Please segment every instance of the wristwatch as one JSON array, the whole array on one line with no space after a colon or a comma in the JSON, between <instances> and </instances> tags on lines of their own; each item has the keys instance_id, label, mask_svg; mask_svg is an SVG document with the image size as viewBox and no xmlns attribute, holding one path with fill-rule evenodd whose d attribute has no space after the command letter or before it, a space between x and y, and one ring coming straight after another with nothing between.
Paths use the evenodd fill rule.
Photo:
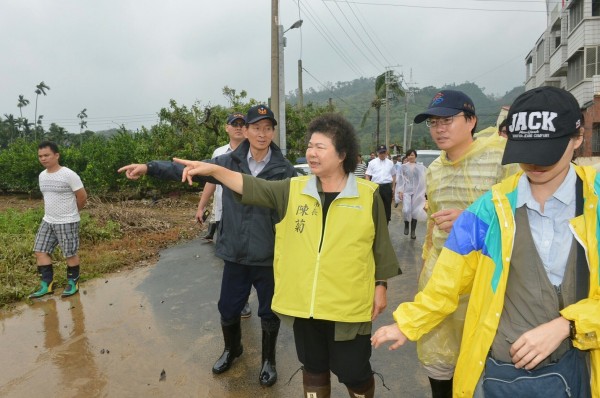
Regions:
<instances>
[{"instance_id":1,"label":"wristwatch","mask_svg":"<svg viewBox=\"0 0 600 398\"><path fill-rule=\"evenodd\" d=\"M577 330L576 332L575 322L571 320L569 322L569 337L571 340L575 340L576 338Z\"/></svg>"},{"instance_id":2,"label":"wristwatch","mask_svg":"<svg viewBox=\"0 0 600 398\"><path fill-rule=\"evenodd\" d=\"M375 286L384 286L387 290L387 281L385 281L379 280L375 282Z\"/></svg>"}]
</instances>

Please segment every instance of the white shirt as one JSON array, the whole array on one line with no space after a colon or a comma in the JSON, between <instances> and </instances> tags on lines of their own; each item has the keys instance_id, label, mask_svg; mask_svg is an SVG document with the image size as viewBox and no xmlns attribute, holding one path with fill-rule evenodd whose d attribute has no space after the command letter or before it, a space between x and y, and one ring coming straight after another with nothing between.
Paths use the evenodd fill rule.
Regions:
<instances>
[{"instance_id":1,"label":"white shirt","mask_svg":"<svg viewBox=\"0 0 600 398\"><path fill-rule=\"evenodd\" d=\"M213 215L214 221L220 221L222 216L222 194L223 190L221 185L217 184L214 194L213 201ZM229 143L218 148L213 151L212 158L234 151L233 150Z\"/></svg>"},{"instance_id":2,"label":"white shirt","mask_svg":"<svg viewBox=\"0 0 600 398\"><path fill-rule=\"evenodd\" d=\"M371 181L378 184L385 184L393 182L394 170L394 165L392 161L387 158L383 160L376 158L369 162L366 173L364 174L371 176Z\"/></svg>"},{"instance_id":3,"label":"white shirt","mask_svg":"<svg viewBox=\"0 0 600 398\"><path fill-rule=\"evenodd\" d=\"M79 176L67 167L62 167L54 173L48 173L46 169L39 174L39 186L44 198L45 212L43 220L52 224L64 224L78 222L80 221L80 217L76 199L74 192L84 187Z\"/></svg>"}]
</instances>

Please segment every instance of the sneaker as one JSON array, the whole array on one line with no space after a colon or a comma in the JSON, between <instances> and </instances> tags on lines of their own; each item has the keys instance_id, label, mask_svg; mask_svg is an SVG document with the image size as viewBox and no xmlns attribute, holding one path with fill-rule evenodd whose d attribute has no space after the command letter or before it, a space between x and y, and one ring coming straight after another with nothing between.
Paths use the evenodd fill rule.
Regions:
<instances>
[{"instance_id":1,"label":"sneaker","mask_svg":"<svg viewBox=\"0 0 600 398\"><path fill-rule=\"evenodd\" d=\"M241 317L244 318L248 318L252 315L252 311L250 307L248 302L247 302L244 307L241 313Z\"/></svg>"},{"instance_id":2,"label":"sneaker","mask_svg":"<svg viewBox=\"0 0 600 398\"><path fill-rule=\"evenodd\" d=\"M62 297L66 297L71 296L78 292L78 278L76 279L68 279L67 282L68 283L61 295Z\"/></svg>"},{"instance_id":3,"label":"sneaker","mask_svg":"<svg viewBox=\"0 0 600 398\"><path fill-rule=\"evenodd\" d=\"M41 284L39 289L35 292L29 295L28 298L38 298L48 294L53 294L53 283L55 282L51 281L50 283L44 282L46 281L41 281Z\"/></svg>"}]
</instances>

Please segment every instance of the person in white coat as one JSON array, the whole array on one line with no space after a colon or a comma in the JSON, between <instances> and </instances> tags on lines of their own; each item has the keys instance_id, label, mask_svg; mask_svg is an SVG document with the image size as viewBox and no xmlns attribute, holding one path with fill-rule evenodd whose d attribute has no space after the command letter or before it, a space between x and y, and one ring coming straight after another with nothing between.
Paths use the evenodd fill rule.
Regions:
<instances>
[{"instance_id":1,"label":"person in white coat","mask_svg":"<svg viewBox=\"0 0 600 398\"><path fill-rule=\"evenodd\" d=\"M403 203L402 210L404 221L404 234L408 235L410 226L411 239L416 239L416 230L417 222L426 220L427 216L425 208L426 198L426 179L425 177L426 169L423 165L416 162L417 156L417 152L413 149L409 149L405 155L406 162L400 166L396 174L396 198Z\"/></svg>"}]
</instances>

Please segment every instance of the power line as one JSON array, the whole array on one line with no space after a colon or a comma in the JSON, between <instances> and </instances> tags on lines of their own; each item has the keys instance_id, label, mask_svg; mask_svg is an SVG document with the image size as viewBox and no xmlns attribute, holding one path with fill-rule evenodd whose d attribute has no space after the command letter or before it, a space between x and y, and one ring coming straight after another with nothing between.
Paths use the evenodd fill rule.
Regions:
<instances>
[{"instance_id":1,"label":"power line","mask_svg":"<svg viewBox=\"0 0 600 398\"><path fill-rule=\"evenodd\" d=\"M369 33L366 29L364 24L361 22L353 8L351 4L347 2L346 3L348 7L367 36L371 42L380 54L384 60L387 65L391 64L391 63L385 56L378 46ZM365 18L365 22L368 27L368 23ZM363 18L364 20L364 15Z\"/></svg>"},{"instance_id":2,"label":"power line","mask_svg":"<svg viewBox=\"0 0 600 398\"><path fill-rule=\"evenodd\" d=\"M372 3L356 1L340 0L321 0L324 2L330 2L335 3L344 2L363 5L378 6L400 7L407 8L431 9L454 10L469 11L502 12L519 12L542 13L546 13L546 10L536 10L514 9L492 9L480 8L458 7L429 6L411 5L398 4L386 3Z\"/></svg>"},{"instance_id":3,"label":"power line","mask_svg":"<svg viewBox=\"0 0 600 398\"><path fill-rule=\"evenodd\" d=\"M336 22L340 27L346 36L354 46L370 64L374 67L376 71L380 70L378 66L373 63L370 59L354 41L350 36L343 26L339 21L335 15L327 5L325 1L326 0L323 0L323 3L332 16Z\"/></svg>"},{"instance_id":4,"label":"power line","mask_svg":"<svg viewBox=\"0 0 600 398\"><path fill-rule=\"evenodd\" d=\"M361 112L361 111L357 109L352 105L347 102L342 98L336 94L328 87L322 83L313 75L305 68L303 67L302 69L319 84L325 89L331 93L334 96L353 110L357 112Z\"/></svg>"},{"instance_id":5,"label":"power line","mask_svg":"<svg viewBox=\"0 0 600 398\"><path fill-rule=\"evenodd\" d=\"M333 50L337 53L340 58L356 75L361 76L364 74L360 69L349 57L345 55L343 49L338 46L328 35L325 31L326 28L321 28L317 18L313 17L312 13L308 9L306 6L309 3L304 3L303 7L305 14L307 18L315 27L318 32L325 40Z\"/></svg>"},{"instance_id":6,"label":"power line","mask_svg":"<svg viewBox=\"0 0 600 398\"><path fill-rule=\"evenodd\" d=\"M377 60L377 57L375 53L371 50L370 46L367 45L360 34L359 34L354 26L349 20L344 12L338 3L335 4L338 8L340 12L348 24L352 29L363 45L369 52L373 57L373 59L374 59L382 65L380 66L385 66L386 63L379 60ZM384 60L385 62L385 57Z\"/></svg>"}]
</instances>

